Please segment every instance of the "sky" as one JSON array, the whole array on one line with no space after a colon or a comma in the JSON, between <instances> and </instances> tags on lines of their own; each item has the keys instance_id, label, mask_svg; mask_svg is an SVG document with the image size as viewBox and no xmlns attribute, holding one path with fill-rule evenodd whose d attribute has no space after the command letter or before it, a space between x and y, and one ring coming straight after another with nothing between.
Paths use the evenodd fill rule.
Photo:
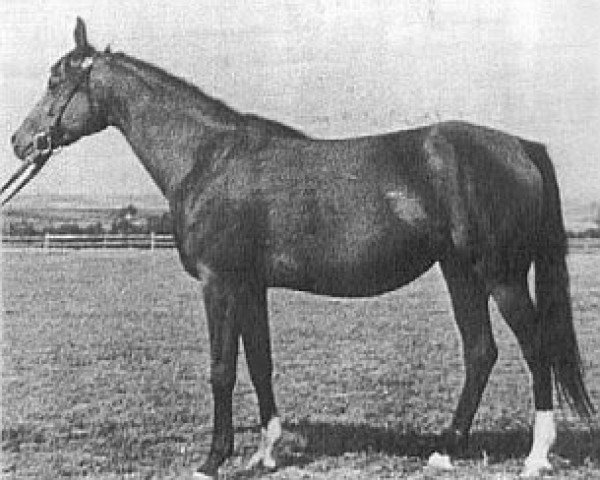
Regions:
<instances>
[{"instance_id":1,"label":"sky","mask_svg":"<svg viewBox=\"0 0 600 480\"><path fill-rule=\"evenodd\" d=\"M380 0L371 2L347 0L261 0L245 2L230 0L163 1L147 0L119 1L97 0L4 0L0 5L3 27L0 32L0 179L6 179L19 164L9 144L10 136L44 92L50 66L74 46L73 31L77 15L86 21L89 41L99 49L107 46L155 64L198 85L206 94L222 99L236 110L255 113L285 122L318 137L333 138L386 132L442 120L461 119L490 126L546 143L556 167L563 198L580 201L600 200L600 28L600 2L593 0L509 0L495 3L470 0ZM160 194L118 131L111 129L79 141L52 160L25 191L31 194L73 194L100 197Z\"/></svg>"}]
</instances>

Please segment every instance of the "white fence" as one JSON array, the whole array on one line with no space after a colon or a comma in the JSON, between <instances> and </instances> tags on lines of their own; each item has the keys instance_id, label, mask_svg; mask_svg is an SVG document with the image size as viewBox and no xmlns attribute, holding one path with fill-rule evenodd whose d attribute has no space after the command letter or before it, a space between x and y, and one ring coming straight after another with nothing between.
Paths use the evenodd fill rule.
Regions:
<instances>
[{"instance_id":1,"label":"white fence","mask_svg":"<svg viewBox=\"0 0 600 480\"><path fill-rule=\"evenodd\" d=\"M49 234L33 236L16 236L12 235L2 236L2 247L22 248L67 249L144 249L150 250L175 247L174 237L170 234L158 234L150 233L148 234L88 234L84 235L76 234ZM569 238L569 250L573 253L579 253L600 254L600 238Z\"/></svg>"},{"instance_id":2,"label":"white fence","mask_svg":"<svg viewBox=\"0 0 600 480\"><path fill-rule=\"evenodd\" d=\"M28 247L47 249L146 249L152 250L160 248L174 248L175 244L172 235L156 234L153 233L145 234L53 234L46 233L45 235L27 236L2 236L2 243L3 247L21 248Z\"/></svg>"}]
</instances>

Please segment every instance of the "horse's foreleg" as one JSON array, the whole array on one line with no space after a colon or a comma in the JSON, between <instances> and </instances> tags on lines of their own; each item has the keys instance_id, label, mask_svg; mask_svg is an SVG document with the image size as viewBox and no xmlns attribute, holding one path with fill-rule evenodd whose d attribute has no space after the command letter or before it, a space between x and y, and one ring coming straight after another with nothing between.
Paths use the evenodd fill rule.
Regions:
<instances>
[{"instance_id":1,"label":"horse's foreleg","mask_svg":"<svg viewBox=\"0 0 600 480\"><path fill-rule=\"evenodd\" d=\"M246 359L251 377L258 399L261 423L261 439L258 451L253 455L248 464L249 469L261 463L268 469L274 469L276 464L273 454L273 448L281 436L281 426L276 407L272 384L272 361L268 317L266 288L257 284L252 284L247 292L245 317L241 323L241 329Z\"/></svg>"},{"instance_id":2,"label":"horse's foreleg","mask_svg":"<svg viewBox=\"0 0 600 480\"><path fill-rule=\"evenodd\" d=\"M478 278L471 268L457 259L448 259L441 263L443 273L446 280L451 297L455 319L462 338L465 367L465 380L462 391L451 427L444 435L444 446L448 453L455 453L466 447L469 431L493 366L497 358L497 348L495 344L491 327L488 306L488 296L482 280Z\"/></svg>"},{"instance_id":3,"label":"horse's foreleg","mask_svg":"<svg viewBox=\"0 0 600 480\"><path fill-rule=\"evenodd\" d=\"M216 476L220 465L233 453L234 437L232 418L232 396L236 378L236 373L239 337L239 329L236 312L239 307L235 288L217 279L212 279L204 288L204 299L210 339L211 363L211 370L210 379L212 388L214 407L214 427L211 448L207 459L195 474L195 478L208 478Z\"/></svg>"}]
</instances>

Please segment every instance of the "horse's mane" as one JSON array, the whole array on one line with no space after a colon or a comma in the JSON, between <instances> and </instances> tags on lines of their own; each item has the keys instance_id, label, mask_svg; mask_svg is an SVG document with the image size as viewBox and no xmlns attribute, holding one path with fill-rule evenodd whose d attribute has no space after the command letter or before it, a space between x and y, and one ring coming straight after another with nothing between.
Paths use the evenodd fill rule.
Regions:
<instances>
[{"instance_id":1,"label":"horse's mane","mask_svg":"<svg viewBox=\"0 0 600 480\"><path fill-rule=\"evenodd\" d=\"M178 96L184 97L185 101L192 101L196 100L200 102L211 109L213 113L220 112L225 116L236 115L242 115L224 102L208 95L195 85L188 81L182 78L172 74L157 66L151 63L131 56L122 52L116 52L110 54L111 59L117 61L120 65L137 72L148 85L156 89L167 89L174 92L176 91Z\"/></svg>"},{"instance_id":2,"label":"horse's mane","mask_svg":"<svg viewBox=\"0 0 600 480\"><path fill-rule=\"evenodd\" d=\"M251 127L264 128L273 134L297 137L305 137L304 133L285 124L254 114L248 114L239 112L223 101L208 95L195 85L184 79L172 74L149 62L133 57L122 52L109 53L111 59L115 60L123 67L136 72L150 88L166 90L173 93L187 105L199 104L204 112L209 112L213 118L227 124L246 125Z\"/></svg>"}]
</instances>

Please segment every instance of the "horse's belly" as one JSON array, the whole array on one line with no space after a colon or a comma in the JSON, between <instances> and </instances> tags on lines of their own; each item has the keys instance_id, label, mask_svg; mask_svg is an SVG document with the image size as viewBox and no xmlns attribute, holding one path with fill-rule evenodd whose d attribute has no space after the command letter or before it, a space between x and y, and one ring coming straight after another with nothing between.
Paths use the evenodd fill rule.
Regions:
<instances>
[{"instance_id":1,"label":"horse's belly","mask_svg":"<svg viewBox=\"0 0 600 480\"><path fill-rule=\"evenodd\" d=\"M377 241L366 241L361 244L340 242L327 245L309 245L304 248L300 245L287 251L281 251L271 256L268 262L268 282L270 286L288 288L324 295L346 297L362 297L375 295L394 290L416 279L431 267L438 258L439 246L427 233L417 232L408 236L405 231L403 235L391 235L377 238Z\"/></svg>"}]
</instances>

